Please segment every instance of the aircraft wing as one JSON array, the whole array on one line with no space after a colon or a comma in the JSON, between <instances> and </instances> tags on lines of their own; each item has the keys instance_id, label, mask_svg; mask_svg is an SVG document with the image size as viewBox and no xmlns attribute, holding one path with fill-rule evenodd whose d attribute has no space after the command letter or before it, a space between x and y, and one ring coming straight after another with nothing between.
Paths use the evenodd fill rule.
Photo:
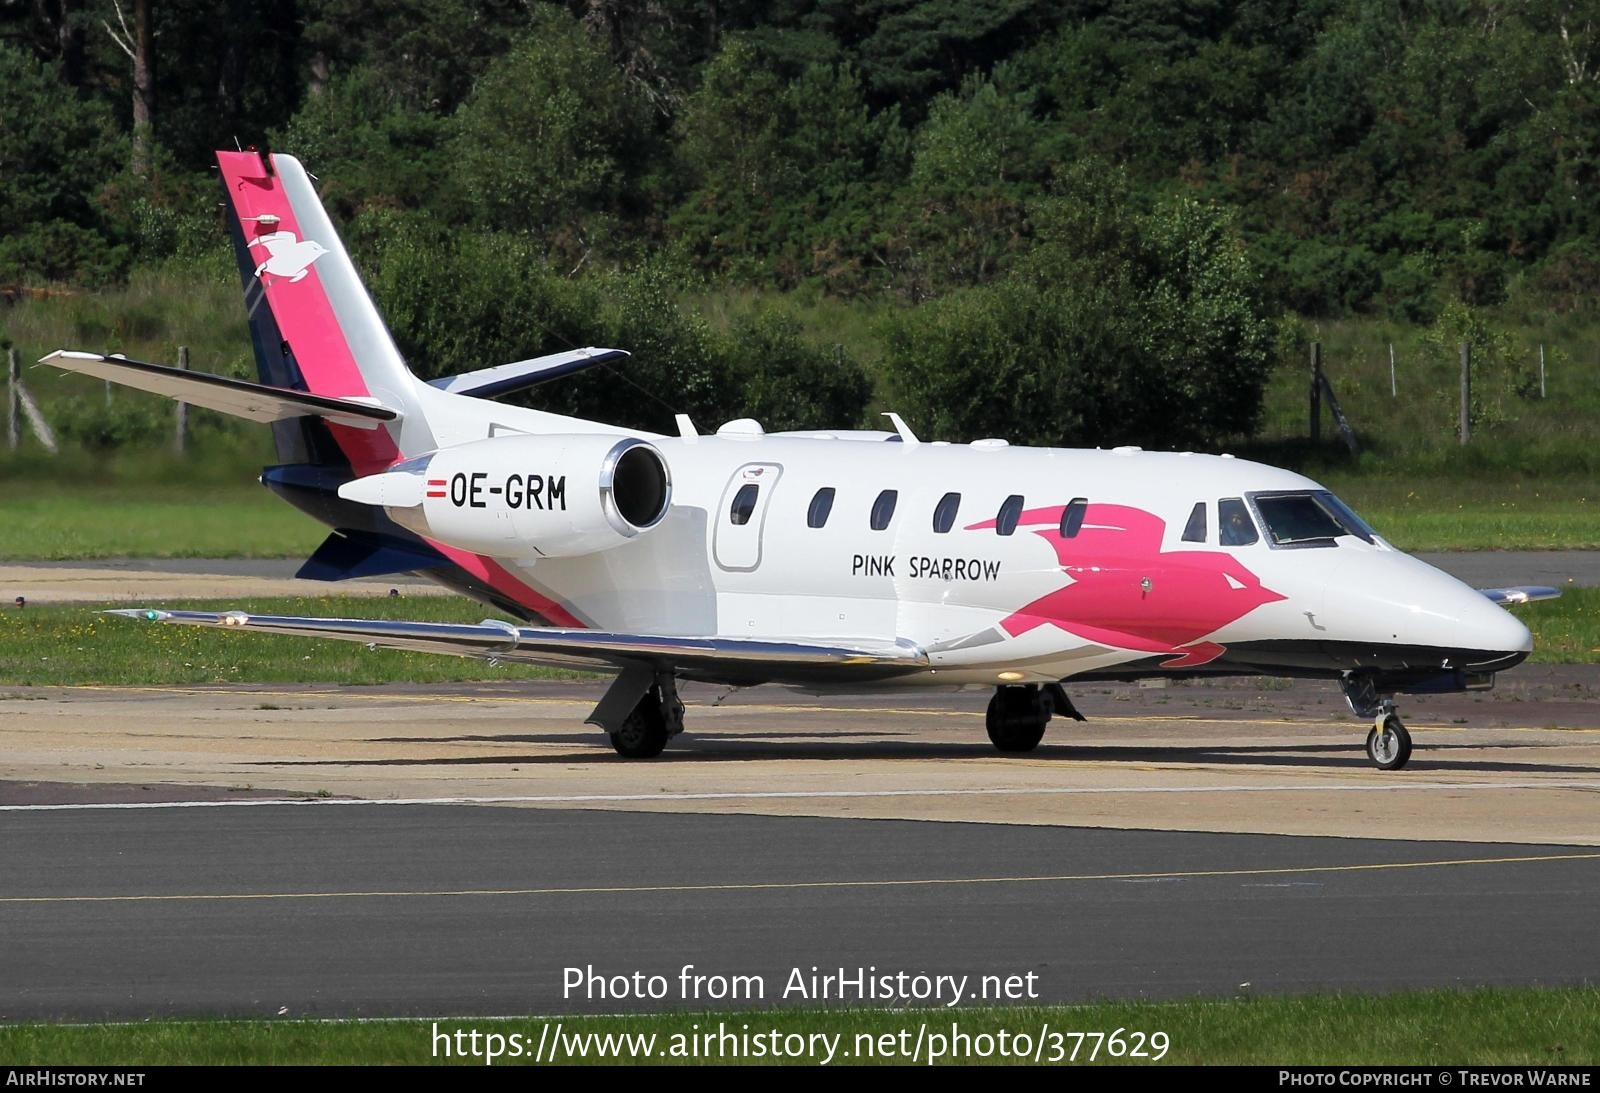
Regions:
<instances>
[{"instance_id":1,"label":"aircraft wing","mask_svg":"<svg viewBox=\"0 0 1600 1093\"><path fill-rule=\"evenodd\" d=\"M1510 587L1478 589L1478 591L1495 603L1504 606L1522 604L1531 602L1558 598L1561 594L1559 589L1547 586L1512 586Z\"/></svg>"},{"instance_id":2,"label":"aircraft wing","mask_svg":"<svg viewBox=\"0 0 1600 1093\"><path fill-rule=\"evenodd\" d=\"M217 612L120 608L106 613L161 623L204 626L361 642L376 647L458 655L555 667L609 671L644 665L700 678L733 682L760 681L774 677L877 678L925 668L929 662L925 650L910 641L845 640L806 643L783 638L683 636L628 634L592 630L525 627L493 620L468 624L259 615L239 611Z\"/></svg>"},{"instance_id":3,"label":"aircraft wing","mask_svg":"<svg viewBox=\"0 0 1600 1093\"><path fill-rule=\"evenodd\" d=\"M265 385L245 380L89 352L58 350L42 358L40 363L105 380L246 419L265 423L305 416L320 416L342 425L370 429L399 417L398 411L378 405L375 400L339 398Z\"/></svg>"}]
</instances>

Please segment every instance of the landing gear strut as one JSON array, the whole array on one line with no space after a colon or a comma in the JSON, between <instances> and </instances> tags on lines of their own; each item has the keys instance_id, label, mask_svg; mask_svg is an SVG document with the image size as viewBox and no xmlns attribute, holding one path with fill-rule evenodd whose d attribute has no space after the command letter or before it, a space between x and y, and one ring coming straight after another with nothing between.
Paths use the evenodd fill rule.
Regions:
<instances>
[{"instance_id":1,"label":"landing gear strut","mask_svg":"<svg viewBox=\"0 0 1600 1093\"><path fill-rule=\"evenodd\" d=\"M1002 752L1025 752L1033 750L1040 742L1052 713L1060 713L1080 721L1085 719L1072 703L1059 683L1051 683L1042 688L1036 685L998 686L986 713L986 728L992 743Z\"/></svg>"},{"instance_id":2,"label":"landing gear strut","mask_svg":"<svg viewBox=\"0 0 1600 1093\"><path fill-rule=\"evenodd\" d=\"M1369 676L1348 675L1341 681L1345 696L1352 710L1357 716L1372 719L1373 727L1366 738L1366 751L1370 761L1381 770L1396 770L1405 766L1412 754L1412 740L1409 732L1398 714L1392 695L1378 694L1376 682Z\"/></svg>"}]
</instances>

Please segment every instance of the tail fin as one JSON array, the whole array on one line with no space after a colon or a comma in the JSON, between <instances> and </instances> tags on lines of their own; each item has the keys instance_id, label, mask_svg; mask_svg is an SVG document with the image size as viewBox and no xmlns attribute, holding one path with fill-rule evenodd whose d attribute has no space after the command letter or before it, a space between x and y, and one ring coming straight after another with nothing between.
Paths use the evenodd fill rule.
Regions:
<instances>
[{"instance_id":1,"label":"tail fin","mask_svg":"<svg viewBox=\"0 0 1600 1093\"><path fill-rule=\"evenodd\" d=\"M242 279L260 383L336 399L372 399L401 411L399 420L381 429L356 430L310 418L273 425L281 462L349 466L356 475L367 475L434 446L416 401L417 381L407 368L301 164L289 155L222 151L217 156L227 200L229 226Z\"/></svg>"}]
</instances>

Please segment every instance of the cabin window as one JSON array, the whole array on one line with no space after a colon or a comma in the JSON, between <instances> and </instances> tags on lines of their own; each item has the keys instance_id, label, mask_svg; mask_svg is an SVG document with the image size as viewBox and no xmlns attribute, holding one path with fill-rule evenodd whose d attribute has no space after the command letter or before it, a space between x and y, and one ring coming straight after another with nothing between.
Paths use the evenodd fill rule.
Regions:
<instances>
[{"instance_id":1,"label":"cabin window","mask_svg":"<svg viewBox=\"0 0 1600 1093\"><path fill-rule=\"evenodd\" d=\"M1351 534L1372 543L1371 530L1327 491L1309 491L1302 493L1279 492L1251 494L1251 499L1274 547L1334 546L1338 537Z\"/></svg>"},{"instance_id":2,"label":"cabin window","mask_svg":"<svg viewBox=\"0 0 1600 1093\"><path fill-rule=\"evenodd\" d=\"M835 497L836 491L834 487L823 487L817 490L810 503L807 518L808 527L815 529L821 528L825 525L830 514Z\"/></svg>"},{"instance_id":3,"label":"cabin window","mask_svg":"<svg viewBox=\"0 0 1600 1093\"><path fill-rule=\"evenodd\" d=\"M897 502L898 492L892 489L886 489L879 494L872 507L870 521L871 528L875 531L881 531L887 528L892 520Z\"/></svg>"},{"instance_id":4,"label":"cabin window","mask_svg":"<svg viewBox=\"0 0 1600 1093\"><path fill-rule=\"evenodd\" d=\"M1192 509L1182 535L1183 542L1205 543L1207 538L1207 521L1206 504L1202 502L1197 502Z\"/></svg>"},{"instance_id":5,"label":"cabin window","mask_svg":"<svg viewBox=\"0 0 1600 1093\"><path fill-rule=\"evenodd\" d=\"M737 526L747 525L754 513L760 488L758 484L750 483L742 486L736 494L731 505L729 514L731 523Z\"/></svg>"},{"instance_id":6,"label":"cabin window","mask_svg":"<svg viewBox=\"0 0 1600 1093\"><path fill-rule=\"evenodd\" d=\"M1238 498L1227 498L1218 501L1219 529L1219 541L1222 546L1246 546L1254 544L1259 541L1259 534L1242 499Z\"/></svg>"},{"instance_id":7,"label":"cabin window","mask_svg":"<svg viewBox=\"0 0 1600 1093\"><path fill-rule=\"evenodd\" d=\"M960 505L961 495L955 492L949 492L943 496L934 510L932 525L934 533L944 534L949 532L954 525Z\"/></svg>"},{"instance_id":8,"label":"cabin window","mask_svg":"<svg viewBox=\"0 0 1600 1093\"><path fill-rule=\"evenodd\" d=\"M1072 500L1063 510L1059 532L1061 538L1072 538L1077 536L1082 527L1086 512L1087 500L1080 497Z\"/></svg>"},{"instance_id":9,"label":"cabin window","mask_svg":"<svg viewBox=\"0 0 1600 1093\"><path fill-rule=\"evenodd\" d=\"M1003 503L998 512L995 525L997 534L1003 536L1009 536L1013 534L1016 528L1024 507L1024 498L1020 495L1011 495Z\"/></svg>"}]
</instances>

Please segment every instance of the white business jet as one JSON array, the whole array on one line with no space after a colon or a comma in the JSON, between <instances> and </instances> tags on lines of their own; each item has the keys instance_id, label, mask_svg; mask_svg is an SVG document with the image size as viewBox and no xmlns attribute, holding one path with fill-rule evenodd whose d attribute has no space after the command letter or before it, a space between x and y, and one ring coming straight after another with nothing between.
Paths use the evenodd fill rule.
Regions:
<instances>
[{"instance_id":1,"label":"white business jet","mask_svg":"<svg viewBox=\"0 0 1600 1093\"><path fill-rule=\"evenodd\" d=\"M967 444L922 441L894 414L892 431L765 432L755 420L735 420L705 435L682 415L672 437L497 403L492 397L627 355L589 348L423 383L408 370L302 167L294 158L251 151L218 153L260 379L256 383L92 353L56 351L46 363L272 425L280 462L262 472L263 484L334 530L299 573L321 581L402 572L423 574L516 619L467 625L157 610L121 612L155 621L350 640L380 646L615 673L591 717L623 757L653 758L684 725L679 680L843 690L935 684L992 686L987 733L1003 752L1033 750L1054 714L1082 720L1064 683L1235 674L1330 678L1339 682L1354 713L1372 722L1366 752L1380 769L1403 767L1412 749L1393 695L1483 688L1531 652L1530 632L1499 605L1556 595L1543 587L1476 590L1392 547L1328 490L1298 474L1224 456L1139 451L1030 449L992 438Z\"/></svg>"}]
</instances>

